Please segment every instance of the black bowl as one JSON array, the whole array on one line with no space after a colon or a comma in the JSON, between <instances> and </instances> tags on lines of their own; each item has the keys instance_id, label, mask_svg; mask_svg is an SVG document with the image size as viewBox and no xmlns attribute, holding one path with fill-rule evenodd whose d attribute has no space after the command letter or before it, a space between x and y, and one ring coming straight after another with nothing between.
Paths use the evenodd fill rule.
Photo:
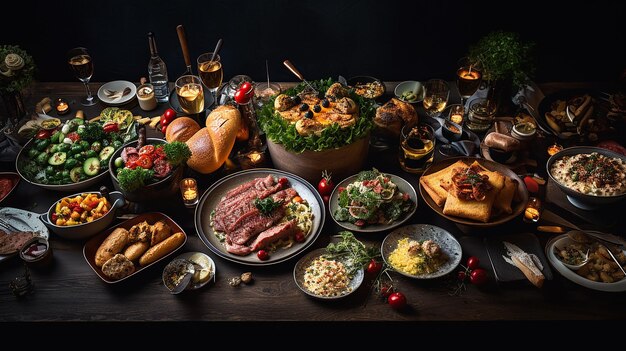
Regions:
<instances>
[{"instance_id":1,"label":"black bowl","mask_svg":"<svg viewBox=\"0 0 626 351\"><path fill-rule=\"evenodd\" d=\"M513 153L513 151L504 151L496 148L488 147L489 154L492 160L499 163L505 163L512 157Z\"/></svg>"},{"instance_id":2,"label":"black bowl","mask_svg":"<svg viewBox=\"0 0 626 351\"><path fill-rule=\"evenodd\" d=\"M347 80L347 84L352 87L358 83L367 83L378 82L384 87L385 87L384 82L381 80L377 78L370 76L355 76L348 79ZM382 94L381 94L372 98L376 100L379 99L383 96L385 95L386 89L385 89Z\"/></svg>"},{"instance_id":3,"label":"black bowl","mask_svg":"<svg viewBox=\"0 0 626 351\"><path fill-rule=\"evenodd\" d=\"M588 210L596 208L596 207L613 203L620 201L626 198L626 193L609 196L600 196L584 194L570 188L562 184L554 178L551 172L551 168L553 164L564 156L572 156L580 154L590 154L594 152L609 157L618 158L626 161L626 156L603 148L582 146L580 147L572 147L564 149L550 157L546 164L546 169L549 176L554 183L567 195L568 199L574 206Z\"/></svg>"},{"instance_id":4,"label":"black bowl","mask_svg":"<svg viewBox=\"0 0 626 351\"><path fill-rule=\"evenodd\" d=\"M109 163L109 172L111 176L113 185L116 190L121 192L127 200L134 202L147 202L171 196L178 192L180 180L182 179L184 167L180 166L176 168L166 177L156 182L150 184L139 190L132 192L128 192L121 189L117 177L117 171L114 163L116 158L121 156L122 150L127 147L134 147L137 145L137 141L132 141L124 145L113 154ZM146 138L146 144L157 145L166 143L165 140L157 138Z\"/></svg>"},{"instance_id":5,"label":"black bowl","mask_svg":"<svg viewBox=\"0 0 626 351\"><path fill-rule=\"evenodd\" d=\"M443 122L442 129L442 134L447 140L452 141L457 141L461 139L463 135L463 131L462 127L458 124L454 122L446 120Z\"/></svg>"}]
</instances>

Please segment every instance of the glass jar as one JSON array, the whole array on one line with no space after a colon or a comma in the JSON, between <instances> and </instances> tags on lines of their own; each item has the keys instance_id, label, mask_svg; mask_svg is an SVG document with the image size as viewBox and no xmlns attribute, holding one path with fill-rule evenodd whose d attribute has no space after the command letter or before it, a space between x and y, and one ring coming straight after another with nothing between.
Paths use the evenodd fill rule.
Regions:
<instances>
[{"instance_id":1,"label":"glass jar","mask_svg":"<svg viewBox=\"0 0 626 351\"><path fill-rule=\"evenodd\" d=\"M235 93L240 85L244 82L250 82L254 87L254 82L250 76L244 75L237 75L232 78L229 81L224 87L222 94L230 100L233 100Z\"/></svg>"}]
</instances>

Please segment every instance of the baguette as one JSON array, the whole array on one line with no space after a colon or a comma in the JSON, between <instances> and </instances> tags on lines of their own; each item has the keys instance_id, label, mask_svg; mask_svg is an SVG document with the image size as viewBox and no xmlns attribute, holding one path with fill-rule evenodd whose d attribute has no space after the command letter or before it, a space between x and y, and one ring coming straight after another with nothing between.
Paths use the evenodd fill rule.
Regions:
<instances>
[{"instance_id":1,"label":"baguette","mask_svg":"<svg viewBox=\"0 0 626 351\"><path fill-rule=\"evenodd\" d=\"M123 254L131 261L135 261L141 257L150 247L150 244L147 242L140 241L134 243L130 245L125 249Z\"/></svg>"},{"instance_id":2,"label":"baguette","mask_svg":"<svg viewBox=\"0 0 626 351\"><path fill-rule=\"evenodd\" d=\"M539 288L541 288L543 284L545 279L544 275L540 272L532 261L524 258L529 257L527 255L525 256L513 256L512 260L517 268L521 270L528 280L534 285Z\"/></svg>"},{"instance_id":3,"label":"baguette","mask_svg":"<svg viewBox=\"0 0 626 351\"><path fill-rule=\"evenodd\" d=\"M139 263L142 266L146 266L154 262L168 254L173 251L184 243L185 239L185 234L181 232L172 235L163 241L152 247L141 256Z\"/></svg>"},{"instance_id":4,"label":"baguette","mask_svg":"<svg viewBox=\"0 0 626 351\"><path fill-rule=\"evenodd\" d=\"M116 228L103 242L96 251L95 262L98 267L102 267L107 261L117 254L121 252L128 243L129 239L128 231L123 228Z\"/></svg>"}]
</instances>

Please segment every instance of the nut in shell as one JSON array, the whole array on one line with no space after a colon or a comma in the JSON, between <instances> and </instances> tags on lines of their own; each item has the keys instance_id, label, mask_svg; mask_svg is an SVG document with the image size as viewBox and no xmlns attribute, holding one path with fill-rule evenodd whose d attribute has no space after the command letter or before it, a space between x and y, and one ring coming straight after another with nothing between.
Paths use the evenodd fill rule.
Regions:
<instances>
[{"instance_id":1,"label":"nut in shell","mask_svg":"<svg viewBox=\"0 0 626 351\"><path fill-rule=\"evenodd\" d=\"M252 273L250 272L246 272L242 274L241 273L241 278L240 278L243 283L248 284L252 282L253 278Z\"/></svg>"},{"instance_id":2,"label":"nut in shell","mask_svg":"<svg viewBox=\"0 0 626 351\"><path fill-rule=\"evenodd\" d=\"M241 279L240 277L233 277L228 280L228 284L233 287L236 287L240 285L242 280Z\"/></svg>"}]
</instances>

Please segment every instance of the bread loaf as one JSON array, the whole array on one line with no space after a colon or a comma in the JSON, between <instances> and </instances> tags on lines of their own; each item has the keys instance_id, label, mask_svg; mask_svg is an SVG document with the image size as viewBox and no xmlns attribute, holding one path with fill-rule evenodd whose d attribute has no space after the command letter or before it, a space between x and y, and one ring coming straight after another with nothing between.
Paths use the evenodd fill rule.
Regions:
<instances>
[{"instance_id":1,"label":"bread loaf","mask_svg":"<svg viewBox=\"0 0 626 351\"><path fill-rule=\"evenodd\" d=\"M507 152L510 151L514 151L519 149L521 145L519 140L507 135L499 133L493 132L485 136L484 142L487 147L493 148Z\"/></svg>"},{"instance_id":2,"label":"bread loaf","mask_svg":"<svg viewBox=\"0 0 626 351\"><path fill-rule=\"evenodd\" d=\"M173 120L167 127L165 136L168 143L175 141L185 142L201 129L200 125L194 120L188 117L180 117Z\"/></svg>"},{"instance_id":3,"label":"bread loaf","mask_svg":"<svg viewBox=\"0 0 626 351\"><path fill-rule=\"evenodd\" d=\"M135 261L141 257L149 248L151 243L147 242L139 241L133 244L129 245L124 251L124 256L128 258L131 261Z\"/></svg>"},{"instance_id":4,"label":"bread loaf","mask_svg":"<svg viewBox=\"0 0 626 351\"><path fill-rule=\"evenodd\" d=\"M156 245L152 247L142 255L139 261L141 266L145 266L163 257L177 248L184 243L185 235L181 232L172 235L163 241Z\"/></svg>"},{"instance_id":5,"label":"bread loaf","mask_svg":"<svg viewBox=\"0 0 626 351\"><path fill-rule=\"evenodd\" d=\"M199 173L206 174L213 172L221 167L228 157L234 145L236 137L240 129L241 119L241 115L237 109L231 106L222 105L218 107L209 114L206 121L206 127L201 129L196 133L186 142L193 154L187 162L188 166Z\"/></svg>"},{"instance_id":6,"label":"bread loaf","mask_svg":"<svg viewBox=\"0 0 626 351\"><path fill-rule=\"evenodd\" d=\"M129 241L129 237L127 229L122 228L116 228L103 242L96 251L95 262L98 267L102 267L104 264L106 262L114 256L122 251Z\"/></svg>"}]
</instances>

